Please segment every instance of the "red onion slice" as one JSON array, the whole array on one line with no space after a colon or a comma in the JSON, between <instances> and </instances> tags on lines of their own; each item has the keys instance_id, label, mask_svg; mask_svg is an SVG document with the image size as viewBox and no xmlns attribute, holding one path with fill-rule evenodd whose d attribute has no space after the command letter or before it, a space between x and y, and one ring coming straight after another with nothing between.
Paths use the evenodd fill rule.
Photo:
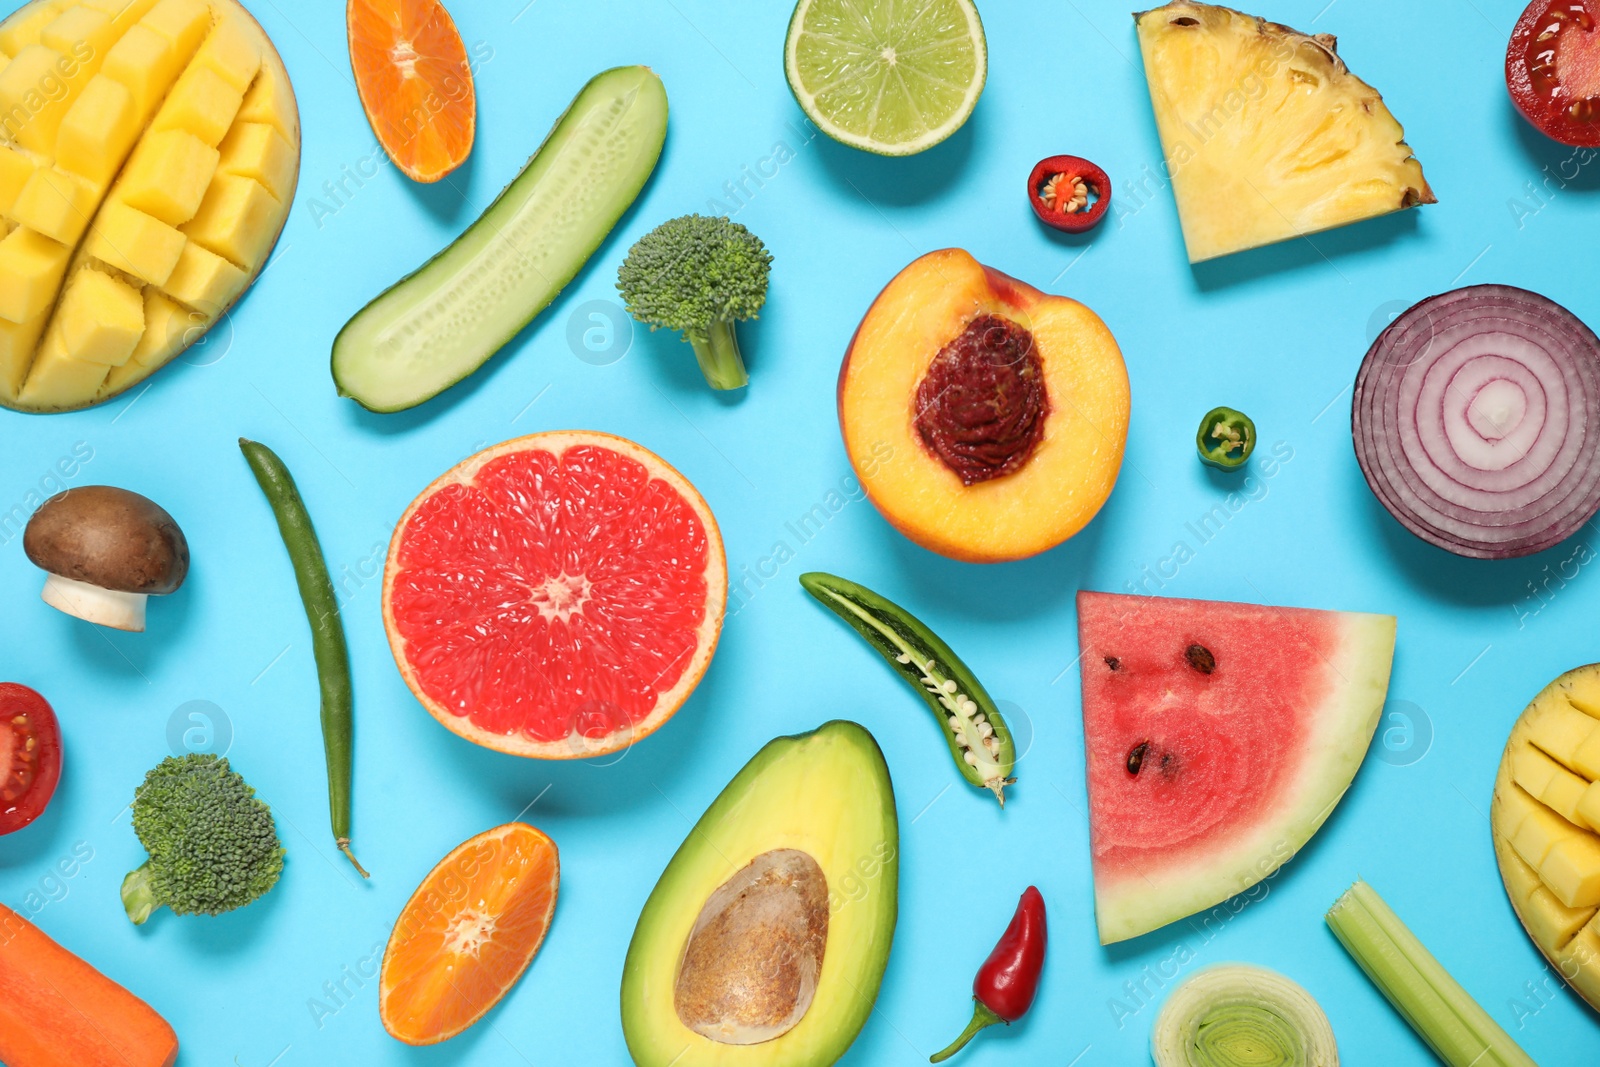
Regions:
<instances>
[{"instance_id":1,"label":"red onion slice","mask_svg":"<svg viewBox=\"0 0 1600 1067\"><path fill-rule=\"evenodd\" d=\"M1358 462L1374 495L1403 526L1425 540L1458 555L1487 559L1519 557L1548 548L1574 534L1600 510L1600 338L1567 309L1536 293L1498 284L1459 289L1422 301L1397 318L1375 341L1359 370L1353 398L1352 429Z\"/></svg>"}]
</instances>

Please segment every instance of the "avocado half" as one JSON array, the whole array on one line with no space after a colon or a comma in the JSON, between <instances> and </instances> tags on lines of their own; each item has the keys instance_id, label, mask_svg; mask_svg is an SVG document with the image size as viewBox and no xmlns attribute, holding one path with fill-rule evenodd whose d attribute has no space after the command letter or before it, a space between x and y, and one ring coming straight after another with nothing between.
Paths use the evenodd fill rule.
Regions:
<instances>
[{"instance_id":1,"label":"avocado half","mask_svg":"<svg viewBox=\"0 0 1600 1067\"><path fill-rule=\"evenodd\" d=\"M772 740L757 753L710 806L675 854L645 904L627 954L621 990L622 1024L629 1051L638 1067L827 1067L843 1057L870 1015L887 964L897 919L898 820L889 771L874 737L856 722L832 721L809 733Z\"/></svg>"}]
</instances>

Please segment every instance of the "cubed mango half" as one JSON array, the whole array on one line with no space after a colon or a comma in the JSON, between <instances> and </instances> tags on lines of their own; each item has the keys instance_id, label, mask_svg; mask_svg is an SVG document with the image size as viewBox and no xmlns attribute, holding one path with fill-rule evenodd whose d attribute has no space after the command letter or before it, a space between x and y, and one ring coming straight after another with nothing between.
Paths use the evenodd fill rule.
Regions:
<instances>
[{"instance_id":1,"label":"cubed mango half","mask_svg":"<svg viewBox=\"0 0 1600 1067\"><path fill-rule=\"evenodd\" d=\"M136 383L201 338L262 268L290 207L298 168L299 123L286 73L271 43L238 0L25 0L20 10L0 21L0 406L43 411L86 407Z\"/></svg>"}]
</instances>

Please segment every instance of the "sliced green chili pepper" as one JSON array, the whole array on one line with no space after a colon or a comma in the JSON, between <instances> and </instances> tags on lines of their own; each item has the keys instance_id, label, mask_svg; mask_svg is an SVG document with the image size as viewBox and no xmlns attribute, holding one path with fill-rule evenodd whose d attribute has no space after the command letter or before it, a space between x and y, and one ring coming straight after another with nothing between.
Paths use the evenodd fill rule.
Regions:
<instances>
[{"instance_id":1,"label":"sliced green chili pepper","mask_svg":"<svg viewBox=\"0 0 1600 1067\"><path fill-rule=\"evenodd\" d=\"M240 438L239 446L270 504L289 555L310 626L321 691L321 720L329 787L330 821L337 845L363 877L369 876L351 851L353 693L348 651L338 603L320 545L302 498L286 466L268 446Z\"/></svg>"},{"instance_id":2,"label":"sliced green chili pepper","mask_svg":"<svg viewBox=\"0 0 1600 1067\"><path fill-rule=\"evenodd\" d=\"M1015 747L1012 735L992 699L969 669L939 637L906 610L865 587L830 574L813 572L800 575L799 581L808 592L859 632L919 693L940 720L946 742L962 776L973 785L993 791L1003 808L1005 786L1014 783Z\"/></svg>"},{"instance_id":3,"label":"sliced green chili pepper","mask_svg":"<svg viewBox=\"0 0 1600 1067\"><path fill-rule=\"evenodd\" d=\"M1244 465L1255 448L1257 434L1253 421L1242 413L1227 407L1217 407L1208 412L1202 421L1195 437L1200 459L1209 466L1224 470L1235 470Z\"/></svg>"}]
</instances>

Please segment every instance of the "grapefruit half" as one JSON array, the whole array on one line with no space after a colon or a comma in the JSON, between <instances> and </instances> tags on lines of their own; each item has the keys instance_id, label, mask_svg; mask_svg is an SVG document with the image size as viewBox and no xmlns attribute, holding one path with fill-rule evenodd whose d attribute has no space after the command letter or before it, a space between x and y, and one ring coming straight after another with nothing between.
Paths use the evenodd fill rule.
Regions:
<instances>
[{"instance_id":1,"label":"grapefruit half","mask_svg":"<svg viewBox=\"0 0 1600 1067\"><path fill-rule=\"evenodd\" d=\"M689 481L657 455L629 440L598 432L557 430L510 440L472 456L438 478L406 509L393 534L384 577L383 610L389 642L402 676L418 700L443 725L472 742L510 754L543 759L587 758L615 752L652 733L673 715L698 684L716 648L726 604L727 572L723 543L711 510Z\"/></svg>"}]
</instances>

